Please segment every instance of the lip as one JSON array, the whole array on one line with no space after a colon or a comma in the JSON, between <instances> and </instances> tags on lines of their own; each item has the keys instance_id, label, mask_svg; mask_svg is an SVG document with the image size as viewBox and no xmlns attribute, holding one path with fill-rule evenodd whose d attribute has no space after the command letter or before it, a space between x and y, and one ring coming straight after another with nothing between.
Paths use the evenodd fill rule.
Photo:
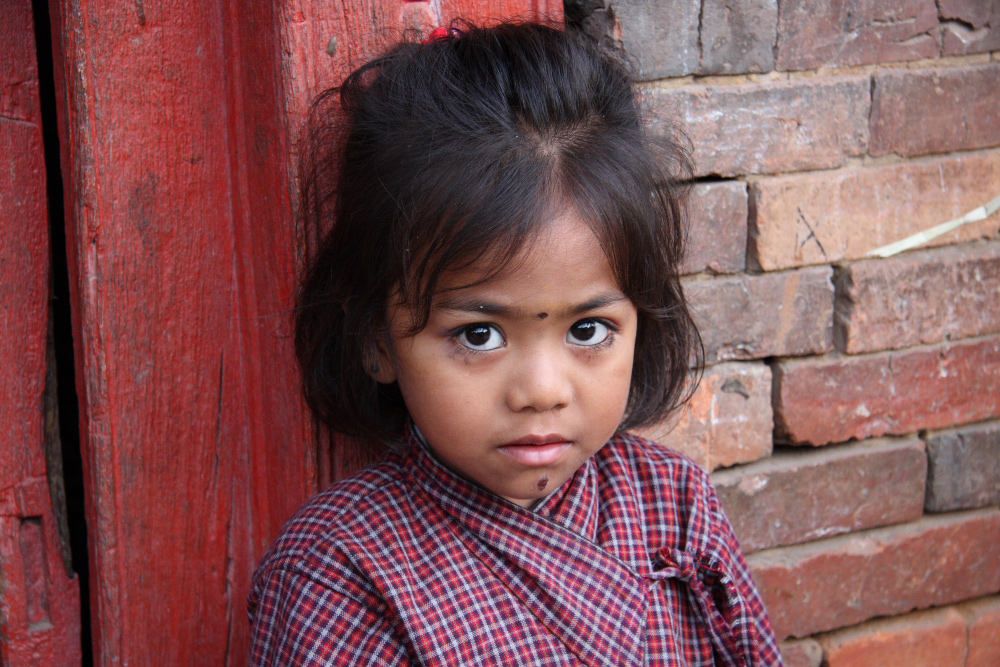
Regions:
<instances>
[{"instance_id":1,"label":"lip","mask_svg":"<svg viewBox=\"0 0 1000 667\"><path fill-rule=\"evenodd\" d=\"M558 434L550 434L546 435L529 435L499 447L500 451L522 465L533 467L549 466L557 462L568 449L572 446L572 442Z\"/></svg>"}]
</instances>

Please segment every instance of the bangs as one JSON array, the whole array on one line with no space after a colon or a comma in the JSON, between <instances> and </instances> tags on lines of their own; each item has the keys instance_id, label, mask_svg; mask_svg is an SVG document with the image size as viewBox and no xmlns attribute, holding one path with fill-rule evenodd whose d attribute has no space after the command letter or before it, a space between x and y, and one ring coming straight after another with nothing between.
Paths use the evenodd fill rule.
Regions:
<instances>
[{"instance_id":1,"label":"bangs","mask_svg":"<svg viewBox=\"0 0 1000 667\"><path fill-rule=\"evenodd\" d=\"M682 177L667 167L685 163L686 156L674 137L663 140L666 148L680 155L665 157L654 139L646 136L642 122L613 127L597 114L559 126L538 128L519 116L516 132L498 133L488 150L435 155L392 199L398 203L399 219L394 226L398 282L395 292L403 304L414 309L413 334L425 326L442 273L478 264L485 270L480 283L516 268L518 256L552 220L571 209L591 228L604 251L620 288L640 310L650 314L662 313L661 284L679 265L682 249L680 202L687 174ZM447 159L448 169L442 169L434 162ZM451 145L469 145L472 141L453 140Z\"/></svg>"},{"instance_id":2,"label":"bangs","mask_svg":"<svg viewBox=\"0 0 1000 667\"><path fill-rule=\"evenodd\" d=\"M415 175L413 192L401 192L400 219L395 227L397 236L392 243L397 252L393 260L399 278L395 292L402 303L414 311L413 332L419 331L425 324L442 275L477 264L483 271L480 283L516 268L521 251L536 239L541 230L564 210L560 196L551 196L552 183L551 174L542 160L526 153L500 162L487 163L481 155L454 156L448 176L443 178L440 169L428 168L426 173Z\"/></svg>"}]
</instances>

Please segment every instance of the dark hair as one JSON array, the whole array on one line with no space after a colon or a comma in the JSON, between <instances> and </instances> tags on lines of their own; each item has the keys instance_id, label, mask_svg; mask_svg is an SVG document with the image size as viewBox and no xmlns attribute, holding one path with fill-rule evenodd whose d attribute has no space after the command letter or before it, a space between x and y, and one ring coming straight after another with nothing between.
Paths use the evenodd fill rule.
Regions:
<instances>
[{"instance_id":1,"label":"dark hair","mask_svg":"<svg viewBox=\"0 0 1000 667\"><path fill-rule=\"evenodd\" d=\"M636 305L639 315L631 388L622 429L663 421L683 400L690 359L700 363L700 346L677 276L682 244L680 193L691 172L688 154L676 133L654 137L648 132L630 70L621 56L603 49L582 33L529 23L504 23L488 28L456 22L446 36L425 44L403 43L353 72L340 88L325 92L313 107L303 204L307 223L330 230L310 265L298 299L296 347L309 406L330 429L384 444L399 438L407 413L397 385L379 385L365 370L374 360L377 340L388 335L387 303L394 292L418 314L413 332L425 326L441 272L479 260L491 260L495 275L504 270L543 225L568 204L589 224L600 242L622 290Z\"/></svg>"}]
</instances>

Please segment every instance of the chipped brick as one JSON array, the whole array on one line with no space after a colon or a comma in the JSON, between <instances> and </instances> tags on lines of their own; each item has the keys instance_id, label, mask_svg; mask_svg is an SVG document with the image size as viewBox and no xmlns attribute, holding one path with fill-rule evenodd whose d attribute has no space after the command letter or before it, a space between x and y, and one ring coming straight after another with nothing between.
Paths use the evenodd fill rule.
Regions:
<instances>
[{"instance_id":1,"label":"chipped brick","mask_svg":"<svg viewBox=\"0 0 1000 667\"><path fill-rule=\"evenodd\" d=\"M952 157L867 168L850 168L832 173L797 174L757 179L750 188L750 205L748 258L766 271L859 258L868 252L964 214L993 200L1000 177L1000 151L982 151ZM935 246L1000 235L1000 218L995 215L983 221L967 225L933 240L929 245Z\"/></svg>"},{"instance_id":2,"label":"chipped brick","mask_svg":"<svg viewBox=\"0 0 1000 667\"><path fill-rule=\"evenodd\" d=\"M798 70L813 69L823 66L851 66L930 58L938 55L937 39L931 34L938 25L937 9L934 0L887 0L879 2L817 2L813 0L784 0L780 3L778 27L776 68L780 70Z\"/></svg>"},{"instance_id":3,"label":"chipped brick","mask_svg":"<svg viewBox=\"0 0 1000 667\"><path fill-rule=\"evenodd\" d=\"M699 183L693 187L688 201L687 232L687 249L681 269L682 275L708 271L715 273L733 273L745 270L747 229L747 184L740 181L714 183Z\"/></svg>"},{"instance_id":4,"label":"chipped brick","mask_svg":"<svg viewBox=\"0 0 1000 667\"><path fill-rule=\"evenodd\" d=\"M774 365L774 412L776 437L787 441L817 445L883 435L912 433L922 429L935 429L1000 417L1000 336L962 343L857 357L782 361Z\"/></svg>"},{"instance_id":5,"label":"chipped brick","mask_svg":"<svg viewBox=\"0 0 1000 667\"><path fill-rule=\"evenodd\" d=\"M956 607L962 615L966 623L968 632L968 653L964 667L997 667L1000 663L1000 596L993 596L965 602Z\"/></svg>"},{"instance_id":6,"label":"chipped brick","mask_svg":"<svg viewBox=\"0 0 1000 667\"><path fill-rule=\"evenodd\" d=\"M699 67L698 33L701 4L700 0L681 0L674 2L648 2L641 0L605 0L606 9L620 31L620 40L626 51L637 60L640 77L644 79L655 79L673 76L680 76L697 72Z\"/></svg>"},{"instance_id":7,"label":"chipped brick","mask_svg":"<svg viewBox=\"0 0 1000 667\"><path fill-rule=\"evenodd\" d=\"M822 353L832 349L833 287L831 281L832 270L828 267L753 276L745 274L710 280L686 281L684 288L704 345L707 364L720 361L754 359L772 356L796 356Z\"/></svg>"},{"instance_id":8,"label":"chipped brick","mask_svg":"<svg viewBox=\"0 0 1000 667\"><path fill-rule=\"evenodd\" d=\"M942 512L1000 504L1000 423L992 422L926 435L925 439L929 464L927 481L926 508L928 512Z\"/></svg>"},{"instance_id":9,"label":"chipped brick","mask_svg":"<svg viewBox=\"0 0 1000 667\"><path fill-rule=\"evenodd\" d=\"M962 616L953 608L919 612L874 621L819 637L827 667L859 667L863 665L905 665L909 667L965 667L966 629Z\"/></svg>"},{"instance_id":10,"label":"chipped brick","mask_svg":"<svg viewBox=\"0 0 1000 667\"><path fill-rule=\"evenodd\" d=\"M784 667L820 667L822 662L822 649L816 641L811 639L803 639L801 640L792 640L780 643L779 648L783 659Z\"/></svg>"},{"instance_id":11,"label":"chipped brick","mask_svg":"<svg viewBox=\"0 0 1000 667\"><path fill-rule=\"evenodd\" d=\"M908 253L891 258L854 263L843 270L837 281L835 337L839 348L851 354L909 347L1000 332L1000 242L972 246L960 246Z\"/></svg>"},{"instance_id":12,"label":"chipped brick","mask_svg":"<svg viewBox=\"0 0 1000 667\"><path fill-rule=\"evenodd\" d=\"M712 480L745 552L810 541L843 533L916 520L921 517L924 503L924 483L927 465L923 445L917 438L902 440L878 440L812 451L782 451L765 460L712 474Z\"/></svg>"},{"instance_id":13,"label":"chipped brick","mask_svg":"<svg viewBox=\"0 0 1000 667\"><path fill-rule=\"evenodd\" d=\"M704 0L702 4L701 27L701 74L731 74L751 72L768 72L774 68L774 49L777 25L777 0Z\"/></svg>"},{"instance_id":14,"label":"chipped brick","mask_svg":"<svg viewBox=\"0 0 1000 667\"><path fill-rule=\"evenodd\" d=\"M1000 49L1000 3L980 0L938 0L942 25L942 55L963 55L991 51Z\"/></svg>"},{"instance_id":15,"label":"chipped brick","mask_svg":"<svg viewBox=\"0 0 1000 667\"><path fill-rule=\"evenodd\" d=\"M772 450L771 371L765 364L731 363L715 365L706 369L700 385L690 401L676 418L670 423L641 430L641 434L687 455L708 470L718 467L753 461L768 456Z\"/></svg>"},{"instance_id":16,"label":"chipped brick","mask_svg":"<svg viewBox=\"0 0 1000 667\"><path fill-rule=\"evenodd\" d=\"M871 154L877 156L891 153L908 156L992 147L1000 145L1000 64L990 64L981 66L927 70L900 70L881 72L874 75L871 122Z\"/></svg>"},{"instance_id":17,"label":"chipped brick","mask_svg":"<svg viewBox=\"0 0 1000 667\"><path fill-rule=\"evenodd\" d=\"M920 608L944 605L1000 591L1000 511L994 508L924 518L913 523L840 536L806 544L759 552L747 558L753 576L758 585L778 638L800 637L857 624L878 616L896 615Z\"/></svg>"},{"instance_id":18,"label":"chipped brick","mask_svg":"<svg viewBox=\"0 0 1000 667\"><path fill-rule=\"evenodd\" d=\"M678 121L692 140L698 176L715 174L724 176L831 168L843 165L849 157L865 154L868 144L868 118L870 106L869 77L849 76L818 80L723 86L690 86L674 89L650 89L648 95L655 107L660 107L669 119Z\"/></svg>"}]
</instances>

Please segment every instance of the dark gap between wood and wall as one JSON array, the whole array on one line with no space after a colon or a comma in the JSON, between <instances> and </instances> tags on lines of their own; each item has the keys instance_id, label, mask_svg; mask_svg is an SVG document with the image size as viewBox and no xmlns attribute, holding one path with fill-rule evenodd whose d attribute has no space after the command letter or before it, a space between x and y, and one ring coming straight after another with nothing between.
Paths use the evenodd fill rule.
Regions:
<instances>
[{"instance_id":1,"label":"dark gap between wood and wall","mask_svg":"<svg viewBox=\"0 0 1000 667\"><path fill-rule=\"evenodd\" d=\"M68 570L77 573L80 592L82 666L93 667L93 653L90 612L90 591L86 519L84 511L84 494L78 399L76 391L75 364L63 192L51 22L48 0L32 0L47 185L50 241L50 312L48 350L49 367L46 391L46 450L53 509L63 543L63 558Z\"/></svg>"}]
</instances>

